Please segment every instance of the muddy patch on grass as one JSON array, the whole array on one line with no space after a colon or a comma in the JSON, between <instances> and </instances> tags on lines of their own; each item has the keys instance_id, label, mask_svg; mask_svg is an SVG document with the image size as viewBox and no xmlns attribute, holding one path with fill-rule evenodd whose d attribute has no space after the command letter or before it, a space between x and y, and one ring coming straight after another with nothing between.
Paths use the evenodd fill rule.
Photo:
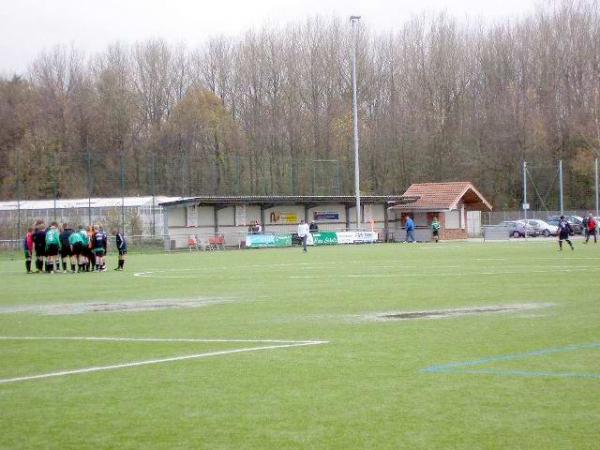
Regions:
<instances>
[{"instance_id":1,"label":"muddy patch on grass","mask_svg":"<svg viewBox=\"0 0 600 450\"><path fill-rule=\"evenodd\" d=\"M494 305L469 307L452 309L443 309L419 311L406 311L379 313L369 315L368 318L378 320L406 320L429 319L440 319L464 316L496 314L513 313L517 313L539 309L553 306L553 304L547 303L526 303L522 304Z\"/></svg>"},{"instance_id":2,"label":"muddy patch on grass","mask_svg":"<svg viewBox=\"0 0 600 450\"><path fill-rule=\"evenodd\" d=\"M173 309L179 309L196 308L229 303L235 302L235 298L217 297L211 298L179 299L160 299L109 303L109 302L80 303L68 304L30 305L23 305L0 307L0 314L21 313L28 313L46 315L70 315L92 313L131 312L140 312Z\"/></svg>"}]
</instances>

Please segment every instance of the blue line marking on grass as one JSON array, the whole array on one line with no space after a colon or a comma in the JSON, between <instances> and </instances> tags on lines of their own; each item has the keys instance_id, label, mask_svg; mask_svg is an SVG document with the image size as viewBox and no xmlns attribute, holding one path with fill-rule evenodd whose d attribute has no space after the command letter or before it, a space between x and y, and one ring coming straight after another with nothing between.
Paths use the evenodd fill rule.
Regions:
<instances>
[{"instance_id":1,"label":"blue line marking on grass","mask_svg":"<svg viewBox=\"0 0 600 450\"><path fill-rule=\"evenodd\" d=\"M515 370L490 369L486 368L472 369L476 367L498 362L521 360L533 357L591 349L600 349L600 341L599 343L577 344L556 348L551 348L522 353L494 356L471 361L457 362L431 366L420 371L427 373L468 374L484 374L504 376L539 377L576 378L591 379L600 379L600 373L570 372L537 371Z\"/></svg>"}]
</instances>

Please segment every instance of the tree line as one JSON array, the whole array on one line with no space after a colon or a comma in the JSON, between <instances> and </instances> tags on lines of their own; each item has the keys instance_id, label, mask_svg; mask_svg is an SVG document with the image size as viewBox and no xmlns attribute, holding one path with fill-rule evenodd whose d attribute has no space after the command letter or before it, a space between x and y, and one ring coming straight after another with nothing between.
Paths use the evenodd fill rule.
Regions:
<instances>
[{"instance_id":1,"label":"tree line","mask_svg":"<svg viewBox=\"0 0 600 450\"><path fill-rule=\"evenodd\" d=\"M272 194L350 194L354 193L351 60L354 37L347 19L314 17L295 23L248 31L236 38L214 37L198 48L171 45L160 39L129 44L115 43L99 54L87 56L79 49L59 47L38 54L25 74L0 77L0 195L1 199L131 195ZM600 154L600 3L596 0L569 0L540 7L530 16L488 24L459 21L445 14L415 17L384 34L362 26L356 38L361 174L362 194L398 194L415 182L471 180L498 209L515 207L521 202L521 163L528 160L536 182L532 208L541 200L556 207L555 166L562 159L568 207L583 208L592 206L594 184L593 159Z\"/></svg>"}]
</instances>

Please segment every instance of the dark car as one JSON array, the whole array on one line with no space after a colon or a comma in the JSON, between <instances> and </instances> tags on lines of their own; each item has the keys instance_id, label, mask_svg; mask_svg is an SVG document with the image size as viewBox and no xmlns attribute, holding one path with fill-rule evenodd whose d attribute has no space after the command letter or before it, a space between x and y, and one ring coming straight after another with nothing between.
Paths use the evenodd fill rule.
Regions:
<instances>
[{"instance_id":1,"label":"dark car","mask_svg":"<svg viewBox=\"0 0 600 450\"><path fill-rule=\"evenodd\" d=\"M565 216L568 222L572 229L574 234L583 234L583 229L582 218L578 216ZM549 216L546 222L549 224L557 226L560 220L560 216Z\"/></svg>"}]
</instances>

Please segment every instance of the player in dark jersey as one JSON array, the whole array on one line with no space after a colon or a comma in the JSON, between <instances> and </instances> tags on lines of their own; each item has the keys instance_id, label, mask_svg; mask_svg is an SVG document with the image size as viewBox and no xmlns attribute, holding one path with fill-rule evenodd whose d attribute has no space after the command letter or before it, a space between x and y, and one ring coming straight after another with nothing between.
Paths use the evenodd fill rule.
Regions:
<instances>
[{"instance_id":1,"label":"player in dark jersey","mask_svg":"<svg viewBox=\"0 0 600 450\"><path fill-rule=\"evenodd\" d=\"M36 273L42 273L44 269L45 251L45 238L46 234L44 221L40 219L35 221L34 230L32 237L35 255L35 259Z\"/></svg>"},{"instance_id":2,"label":"player in dark jersey","mask_svg":"<svg viewBox=\"0 0 600 450\"><path fill-rule=\"evenodd\" d=\"M60 241L61 245L60 256L61 256L63 273L67 273L67 265L70 259L71 272L75 272L75 260L69 240L70 236L74 233L74 230L70 228L68 224L64 222L60 236Z\"/></svg>"},{"instance_id":3,"label":"player in dark jersey","mask_svg":"<svg viewBox=\"0 0 600 450\"><path fill-rule=\"evenodd\" d=\"M568 243L572 250L574 250L574 246L569 238L573 233L573 231L570 225L563 215L561 215L558 225L559 233L559 250L562 251L562 245L563 247L562 241L564 240Z\"/></svg>"},{"instance_id":4,"label":"player in dark jersey","mask_svg":"<svg viewBox=\"0 0 600 450\"><path fill-rule=\"evenodd\" d=\"M97 271L106 271L105 261L104 259L107 252L107 245L108 237L104 231L102 226L96 226L94 230L95 231L93 241L93 250L95 257L95 267Z\"/></svg>"},{"instance_id":5,"label":"player in dark jersey","mask_svg":"<svg viewBox=\"0 0 600 450\"><path fill-rule=\"evenodd\" d=\"M118 267L113 270L119 271L123 271L127 253L128 249L126 240L123 234L116 229L112 229L111 234L115 236L116 244L118 251Z\"/></svg>"}]
</instances>

